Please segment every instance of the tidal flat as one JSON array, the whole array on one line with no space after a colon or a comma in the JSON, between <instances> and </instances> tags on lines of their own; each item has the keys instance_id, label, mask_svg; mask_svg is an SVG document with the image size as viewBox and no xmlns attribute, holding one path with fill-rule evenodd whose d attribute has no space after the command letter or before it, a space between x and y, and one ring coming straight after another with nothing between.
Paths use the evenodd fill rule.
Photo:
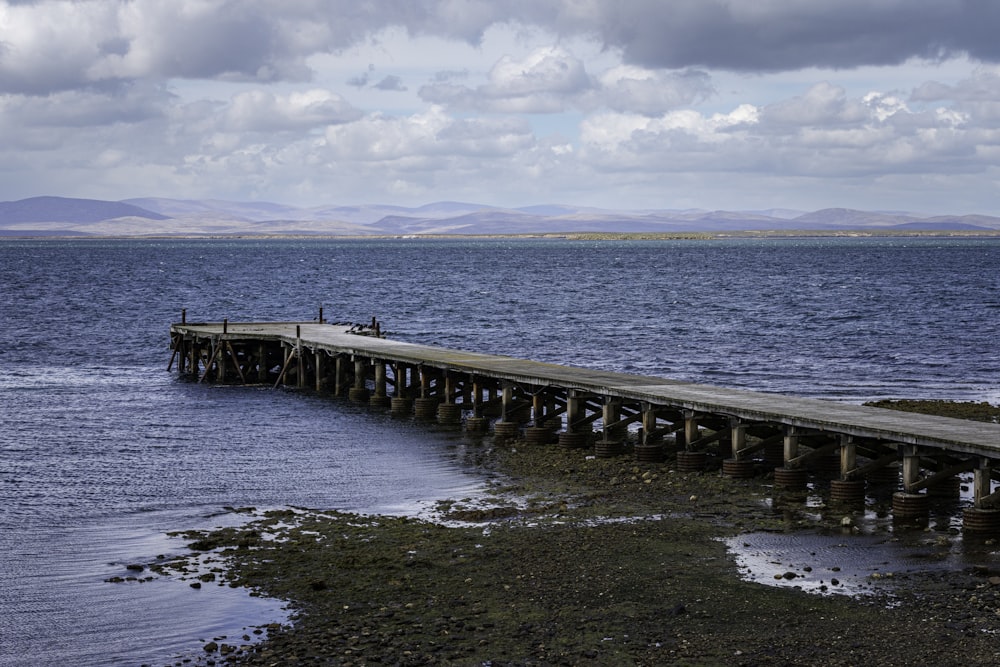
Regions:
<instances>
[{"instance_id":1,"label":"tidal flat","mask_svg":"<svg viewBox=\"0 0 1000 667\"><path fill-rule=\"evenodd\" d=\"M492 480L487 500L453 499L438 503L434 516L422 519L294 509L263 513L246 526L189 535L193 548L220 558L219 582L292 602L292 622L267 628L265 642L206 645L202 662L250 665L814 665L903 664L986 665L1000 660L1000 561L991 538L979 545L987 563L943 571L883 573L872 594L861 596L808 593L793 586L770 587L742 579L724 539L751 532L842 531L839 513L779 512L769 510L770 482L767 475L748 480L723 479L717 471L679 473L666 463L637 464L627 457L601 459L585 451L482 440L470 440L463 456ZM962 537L944 529L915 537L933 547ZM774 563L774 578L795 577L780 563ZM997 407L977 403L988 421L1000 411ZM922 406L923 411L949 412L948 403ZM957 404L963 413L976 412L967 404ZM165 568L184 571L181 560Z\"/></svg>"}]
</instances>

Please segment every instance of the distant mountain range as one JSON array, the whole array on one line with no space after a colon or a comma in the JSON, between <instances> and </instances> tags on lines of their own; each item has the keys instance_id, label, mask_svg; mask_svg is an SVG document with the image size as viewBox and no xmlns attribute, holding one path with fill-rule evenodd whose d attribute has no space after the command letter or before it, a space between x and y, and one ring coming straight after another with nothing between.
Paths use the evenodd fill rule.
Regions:
<instances>
[{"instance_id":1,"label":"distant mountain range","mask_svg":"<svg viewBox=\"0 0 1000 667\"><path fill-rule=\"evenodd\" d=\"M564 205L538 205L512 209L457 202L439 202L413 208L386 205L297 207L273 203L145 198L110 201L45 196L0 203L0 236L179 236L248 235L368 235L389 236L605 233L641 233L858 232L881 233L933 232L950 233L1000 233L1000 218L981 215L950 215L929 217L905 212L876 212L834 208L810 212L782 209L753 211L659 210L612 210Z\"/></svg>"}]
</instances>

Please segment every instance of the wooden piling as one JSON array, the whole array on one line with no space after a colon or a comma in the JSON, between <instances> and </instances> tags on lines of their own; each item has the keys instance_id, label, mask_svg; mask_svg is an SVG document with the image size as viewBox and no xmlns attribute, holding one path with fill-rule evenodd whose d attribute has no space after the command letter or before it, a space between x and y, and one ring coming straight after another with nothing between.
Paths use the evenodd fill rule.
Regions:
<instances>
[{"instance_id":1,"label":"wooden piling","mask_svg":"<svg viewBox=\"0 0 1000 667\"><path fill-rule=\"evenodd\" d=\"M180 323L171 326L171 360L167 367L205 382L272 382L332 391L338 395L350 387L356 399L373 381L376 397L389 397L388 367L392 369L392 413L410 414L414 392L435 409L432 417L449 422L467 413L466 429L472 433L482 432L491 417L501 416L493 428L498 439L520 437L522 423L531 422L524 436L535 443L549 442L557 426L562 447L589 447L596 421L602 426L593 451L599 456L616 455L630 423L641 422L640 439L635 444L636 461L656 463L664 453L655 449L665 436L678 447L676 470L692 472L706 470L710 461L725 459L723 473L739 477L755 469L752 456L763 449L766 458L776 459L776 445L780 443L785 464L774 471L775 486L802 487L806 466L828 459L835 493L857 498L858 481L886 469L893 473L898 454L903 491L893 498L894 515L922 518L930 491L944 489L953 498L957 475L973 469L974 506L966 519L970 532L992 524L1000 499L992 481L1000 477L1000 426L808 399L709 386L403 343L384 339L375 317L370 327L336 326L327 324L321 307L318 321L286 323L189 323L183 308ZM933 474L920 476L924 467Z\"/></svg>"}]
</instances>

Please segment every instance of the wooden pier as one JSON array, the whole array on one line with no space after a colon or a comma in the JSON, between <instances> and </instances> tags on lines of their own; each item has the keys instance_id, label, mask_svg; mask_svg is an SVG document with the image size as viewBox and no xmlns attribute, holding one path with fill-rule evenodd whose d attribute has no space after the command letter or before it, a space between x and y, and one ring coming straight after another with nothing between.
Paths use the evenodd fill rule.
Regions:
<instances>
[{"instance_id":1,"label":"wooden pier","mask_svg":"<svg viewBox=\"0 0 1000 667\"><path fill-rule=\"evenodd\" d=\"M805 489L811 475L828 476L832 502L863 506L868 488L885 484L895 489L892 498L894 519L905 524L926 522L931 496L959 498L961 474L971 473L973 505L964 511L963 524L967 532L1000 532L1000 492L993 487L1000 478L1000 425L925 415L812 399L732 389L392 341L383 338L379 323L326 323L321 312L318 322L188 323L185 318L171 326L172 355L168 367L199 381L292 386L343 395L403 414L454 424L503 439L522 439L532 444L556 444L569 448L591 448L597 457L633 455L639 462L655 463L674 456L676 469L695 473L721 463L722 474L739 479L773 471L775 485L793 493Z\"/></svg>"}]
</instances>

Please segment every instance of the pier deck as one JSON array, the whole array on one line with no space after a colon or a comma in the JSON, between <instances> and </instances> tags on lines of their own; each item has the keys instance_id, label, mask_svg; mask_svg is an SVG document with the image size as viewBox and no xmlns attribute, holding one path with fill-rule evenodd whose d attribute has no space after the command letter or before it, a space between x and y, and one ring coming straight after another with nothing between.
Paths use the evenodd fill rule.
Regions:
<instances>
[{"instance_id":1,"label":"pier deck","mask_svg":"<svg viewBox=\"0 0 1000 667\"><path fill-rule=\"evenodd\" d=\"M405 409L416 401L435 409L451 405L450 420L468 414L469 422L483 428L493 416L497 433L516 437L526 425L538 441L557 438L567 446L582 446L600 434L599 453L616 454L629 435L629 425L639 425L635 450L656 458L656 449L671 444L683 455L714 445L720 449L733 476L751 475L754 456L766 449L780 451L778 465L791 472L824 455L839 458L840 480L849 496L864 475L881 468L898 466L904 496L912 496L962 473L974 471L975 508L993 520L991 507L1000 499L991 487L1000 466L1000 425L924 415L829 401L733 389L386 340L380 336L376 325L334 325L314 322L182 323L171 325L174 355L181 370L212 381L273 382L340 392L349 388L353 397Z\"/></svg>"}]
</instances>

